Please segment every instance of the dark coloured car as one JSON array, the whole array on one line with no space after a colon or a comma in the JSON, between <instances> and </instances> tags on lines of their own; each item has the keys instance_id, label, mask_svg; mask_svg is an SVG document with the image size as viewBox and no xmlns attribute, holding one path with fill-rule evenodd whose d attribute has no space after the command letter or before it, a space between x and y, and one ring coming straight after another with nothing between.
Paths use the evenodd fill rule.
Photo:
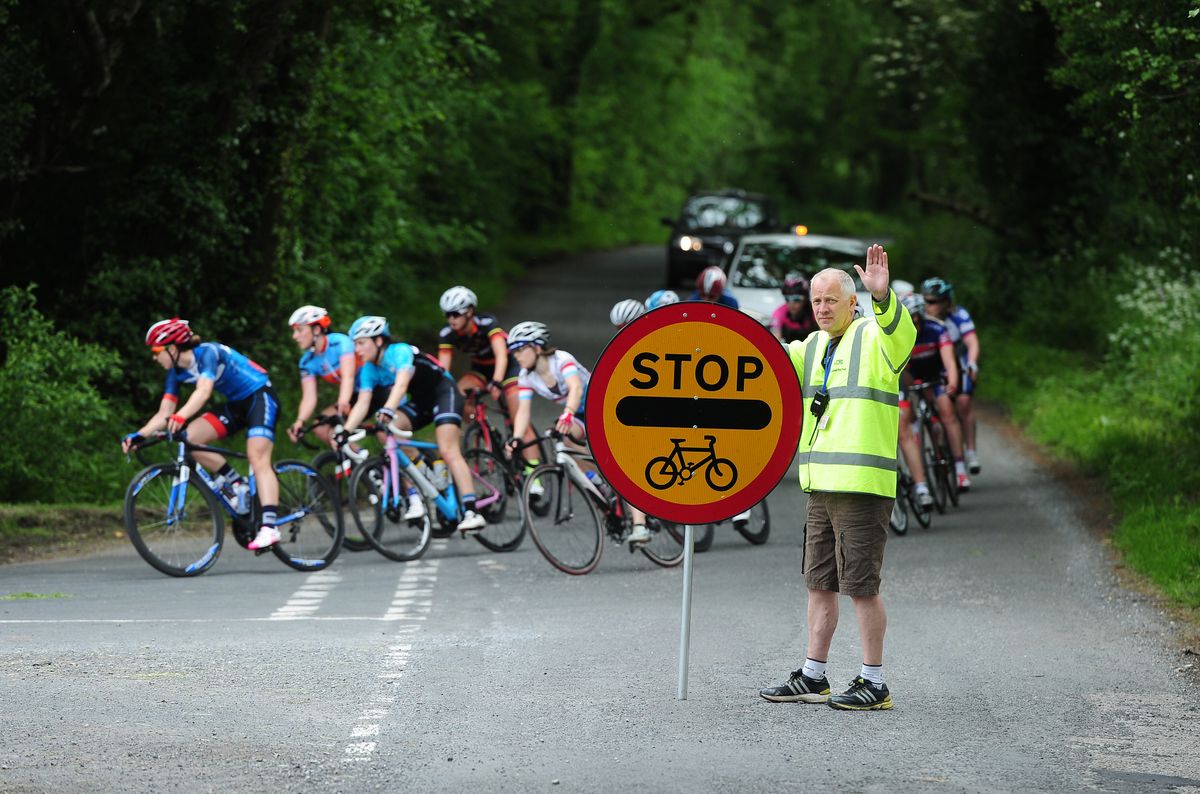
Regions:
<instances>
[{"instance_id":1,"label":"dark coloured car","mask_svg":"<svg viewBox=\"0 0 1200 794\"><path fill-rule=\"evenodd\" d=\"M779 231L779 225L775 205L765 196L732 189L695 194L686 201L678 219L663 218L662 222L673 229L667 244L667 286L672 287L682 280L692 281L706 266L713 265L724 267L741 237L746 234Z\"/></svg>"}]
</instances>

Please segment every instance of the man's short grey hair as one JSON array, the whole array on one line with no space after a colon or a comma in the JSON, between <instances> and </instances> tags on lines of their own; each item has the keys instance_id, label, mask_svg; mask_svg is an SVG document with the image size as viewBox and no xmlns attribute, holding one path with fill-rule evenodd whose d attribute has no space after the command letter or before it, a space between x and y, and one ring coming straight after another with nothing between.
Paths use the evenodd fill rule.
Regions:
<instances>
[{"instance_id":1,"label":"man's short grey hair","mask_svg":"<svg viewBox=\"0 0 1200 794\"><path fill-rule=\"evenodd\" d=\"M843 296L846 299L856 295L854 279L846 271L836 268L831 267L824 269L816 274L813 278L814 283L818 280L835 280L841 285Z\"/></svg>"}]
</instances>

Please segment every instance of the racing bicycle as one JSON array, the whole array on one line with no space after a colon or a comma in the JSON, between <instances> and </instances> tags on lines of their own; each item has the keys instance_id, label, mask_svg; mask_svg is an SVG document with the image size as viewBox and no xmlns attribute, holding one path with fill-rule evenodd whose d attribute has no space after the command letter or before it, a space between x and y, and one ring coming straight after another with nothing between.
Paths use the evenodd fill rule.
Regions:
<instances>
[{"instance_id":1,"label":"racing bicycle","mask_svg":"<svg viewBox=\"0 0 1200 794\"><path fill-rule=\"evenodd\" d=\"M453 534L462 516L455 485L445 463L437 459L427 460L422 454L415 463L401 449L405 447L436 454L437 443L414 440L411 433L390 422L383 455L375 457L354 468L348 487L350 514L362 537L384 556L396 561L413 561L425 553L433 537L448 537ZM479 543L496 552L514 551L520 544L525 533L519 489L505 462L487 450L471 449L463 453L474 484L477 511L487 520L487 526L472 533ZM410 485L417 490L426 505L422 517L405 519Z\"/></svg>"},{"instance_id":2,"label":"racing bicycle","mask_svg":"<svg viewBox=\"0 0 1200 794\"><path fill-rule=\"evenodd\" d=\"M124 521L130 540L143 559L164 574L180 577L198 576L213 566L223 549L226 515L231 522L233 535L238 544L247 548L261 522L261 509L253 473L249 477L248 505L237 504L237 498L217 486L214 478L192 457L195 452L217 453L231 459L246 459L246 454L187 442L185 431L172 434L160 431L132 447L135 453L163 442L178 443L174 460L149 464L132 479L124 498ZM270 552L294 570L315 571L329 567L341 549L344 531L341 508L334 488L313 466L301 460L278 460L273 465L280 486L276 525L282 535L279 542L254 552L256 556Z\"/></svg>"},{"instance_id":3,"label":"racing bicycle","mask_svg":"<svg viewBox=\"0 0 1200 794\"><path fill-rule=\"evenodd\" d=\"M555 462L540 465L526 477L522 492L526 526L536 546L555 568L572 575L586 575L596 567L602 556L605 536L616 545L624 543L634 527L624 501L603 478L591 456L585 451L567 447L561 433L551 428L544 435L554 441ZM649 560L663 567L673 567L683 561L684 532L682 527L647 516L646 525L652 536L650 541L630 547L631 554L639 549ZM534 483L541 483L542 494L534 495ZM544 509L534 510L534 505L545 505Z\"/></svg>"}]
</instances>

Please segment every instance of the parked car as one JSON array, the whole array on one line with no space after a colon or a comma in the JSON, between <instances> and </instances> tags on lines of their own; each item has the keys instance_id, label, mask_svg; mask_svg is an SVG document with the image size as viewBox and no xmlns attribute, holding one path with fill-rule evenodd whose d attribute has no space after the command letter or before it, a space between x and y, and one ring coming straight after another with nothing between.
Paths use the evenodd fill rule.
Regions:
<instances>
[{"instance_id":1,"label":"parked car","mask_svg":"<svg viewBox=\"0 0 1200 794\"><path fill-rule=\"evenodd\" d=\"M868 243L855 238L790 233L784 234L747 235L741 238L729 263L727 291L737 297L741 310L768 326L773 312L784 303L781 291L783 280L789 273L798 272L809 279L822 269L835 267L846 271L855 279L859 308L870 307L870 295L863 287L853 267L855 263L863 266Z\"/></svg>"},{"instance_id":2,"label":"parked car","mask_svg":"<svg viewBox=\"0 0 1200 794\"><path fill-rule=\"evenodd\" d=\"M662 222L672 229L667 245L666 287L673 287L682 280L693 281L706 266L717 265L724 268L738 241L745 234L779 231L776 208L773 202L765 196L734 189L697 193L686 200L677 219L663 217Z\"/></svg>"}]
</instances>

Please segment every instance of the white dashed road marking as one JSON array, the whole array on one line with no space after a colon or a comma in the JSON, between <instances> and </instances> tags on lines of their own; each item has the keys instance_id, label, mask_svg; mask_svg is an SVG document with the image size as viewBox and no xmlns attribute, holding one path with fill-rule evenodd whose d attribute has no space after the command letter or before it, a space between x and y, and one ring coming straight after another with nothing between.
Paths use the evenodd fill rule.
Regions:
<instances>
[{"instance_id":1,"label":"white dashed road marking","mask_svg":"<svg viewBox=\"0 0 1200 794\"><path fill-rule=\"evenodd\" d=\"M409 565L399 579L391 602L382 620L399 622L394 631L394 642L390 646L375 677L379 682L379 690L361 710L355 724L350 731L349 742L344 746L343 761L349 763L371 762L382 739L383 724L396 701L396 691L406 675L413 645L411 641L432 610L434 585L437 578L438 560L423 560Z\"/></svg>"},{"instance_id":2,"label":"white dashed road marking","mask_svg":"<svg viewBox=\"0 0 1200 794\"><path fill-rule=\"evenodd\" d=\"M309 574L305 582L292 595L285 604L278 609L270 616L269 620L289 620L311 616L320 608L322 602L341 579L341 575L330 569L326 569Z\"/></svg>"}]
</instances>

